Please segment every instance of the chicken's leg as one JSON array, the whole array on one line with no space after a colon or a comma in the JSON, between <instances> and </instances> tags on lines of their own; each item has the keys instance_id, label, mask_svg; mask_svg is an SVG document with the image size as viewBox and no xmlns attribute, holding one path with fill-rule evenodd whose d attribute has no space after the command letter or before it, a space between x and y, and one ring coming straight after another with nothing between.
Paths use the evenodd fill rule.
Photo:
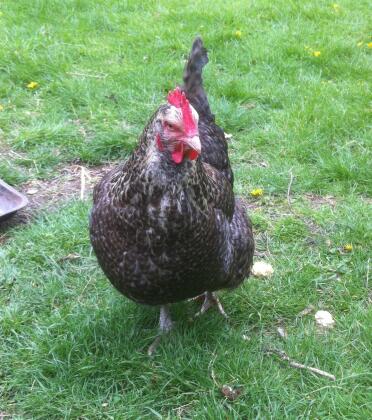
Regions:
<instances>
[{"instance_id":1,"label":"chicken's leg","mask_svg":"<svg viewBox=\"0 0 372 420\"><path fill-rule=\"evenodd\" d=\"M211 307L216 305L218 310L222 316L223 315L227 320L228 316L224 310L224 309L217 296L214 292L210 292L208 291L204 293L204 301L201 308L195 315L195 317L197 317L205 313Z\"/></svg>"},{"instance_id":2,"label":"chicken's leg","mask_svg":"<svg viewBox=\"0 0 372 420\"><path fill-rule=\"evenodd\" d=\"M159 326L160 332L160 333L155 339L148 349L148 355L150 356L154 353L160 342L162 336L167 333L172 329L173 325L173 323L171 319L169 309L167 305L162 305L160 308Z\"/></svg>"}]
</instances>

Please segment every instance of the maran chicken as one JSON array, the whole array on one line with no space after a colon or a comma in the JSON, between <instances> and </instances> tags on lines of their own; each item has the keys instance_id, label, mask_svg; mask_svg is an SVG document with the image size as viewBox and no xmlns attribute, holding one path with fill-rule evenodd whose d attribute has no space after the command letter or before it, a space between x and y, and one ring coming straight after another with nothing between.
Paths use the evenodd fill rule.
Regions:
<instances>
[{"instance_id":1,"label":"maran chicken","mask_svg":"<svg viewBox=\"0 0 372 420\"><path fill-rule=\"evenodd\" d=\"M197 38L194 42L184 73L184 85L168 93L167 103L159 107L148 123L141 136L138 145L128 160L111 171L95 186L90 224L91 241L99 263L107 277L120 292L137 303L160 306L160 329L162 333L170 330L172 326L168 304L203 295L205 300L198 314L202 314L214 304L225 317L226 315L214 291L221 289L231 289L240 285L249 274L252 263L254 247L251 224L243 201L235 197L233 191L233 174L230 166L227 143L223 131L215 123L202 82L202 69L209 60L201 39ZM150 354L156 347L155 343L149 349Z\"/></svg>"}]
</instances>

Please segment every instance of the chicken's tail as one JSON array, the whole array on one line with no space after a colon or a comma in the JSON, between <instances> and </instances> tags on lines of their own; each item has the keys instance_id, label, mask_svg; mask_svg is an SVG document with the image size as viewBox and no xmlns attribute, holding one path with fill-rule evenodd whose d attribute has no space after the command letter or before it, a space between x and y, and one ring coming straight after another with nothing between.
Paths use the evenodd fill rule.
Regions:
<instances>
[{"instance_id":1,"label":"chicken's tail","mask_svg":"<svg viewBox=\"0 0 372 420\"><path fill-rule=\"evenodd\" d=\"M188 99L199 115L201 117L214 120L214 116L211 112L207 97L203 87L202 72L203 67L208 63L208 59L207 50L205 49L201 38L197 37L194 41L192 47L187 64L186 64L183 77L184 83L183 89Z\"/></svg>"}]
</instances>

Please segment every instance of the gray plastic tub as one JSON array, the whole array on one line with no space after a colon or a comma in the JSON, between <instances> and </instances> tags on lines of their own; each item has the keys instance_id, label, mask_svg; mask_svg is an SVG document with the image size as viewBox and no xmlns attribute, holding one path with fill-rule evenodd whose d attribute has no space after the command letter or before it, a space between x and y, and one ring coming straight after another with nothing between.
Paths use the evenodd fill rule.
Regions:
<instances>
[{"instance_id":1,"label":"gray plastic tub","mask_svg":"<svg viewBox=\"0 0 372 420\"><path fill-rule=\"evenodd\" d=\"M26 197L20 193L0 179L0 222L10 217L19 210L27 205L28 201Z\"/></svg>"}]
</instances>

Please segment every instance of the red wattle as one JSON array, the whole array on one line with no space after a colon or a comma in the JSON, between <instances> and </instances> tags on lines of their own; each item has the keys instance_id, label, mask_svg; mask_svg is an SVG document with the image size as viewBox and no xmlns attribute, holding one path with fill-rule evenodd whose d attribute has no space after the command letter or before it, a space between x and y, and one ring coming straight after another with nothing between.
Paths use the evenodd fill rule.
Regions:
<instances>
[{"instance_id":1,"label":"red wattle","mask_svg":"<svg viewBox=\"0 0 372 420\"><path fill-rule=\"evenodd\" d=\"M198 152L196 150L191 149L187 152L187 156L189 158L187 159L194 160L198 157Z\"/></svg>"},{"instance_id":2,"label":"red wattle","mask_svg":"<svg viewBox=\"0 0 372 420\"><path fill-rule=\"evenodd\" d=\"M184 147L182 143L180 143L172 153L172 157L173 161L177 164L181 163L183 159L183 155Z\"/></svg>"}]
</instances>

